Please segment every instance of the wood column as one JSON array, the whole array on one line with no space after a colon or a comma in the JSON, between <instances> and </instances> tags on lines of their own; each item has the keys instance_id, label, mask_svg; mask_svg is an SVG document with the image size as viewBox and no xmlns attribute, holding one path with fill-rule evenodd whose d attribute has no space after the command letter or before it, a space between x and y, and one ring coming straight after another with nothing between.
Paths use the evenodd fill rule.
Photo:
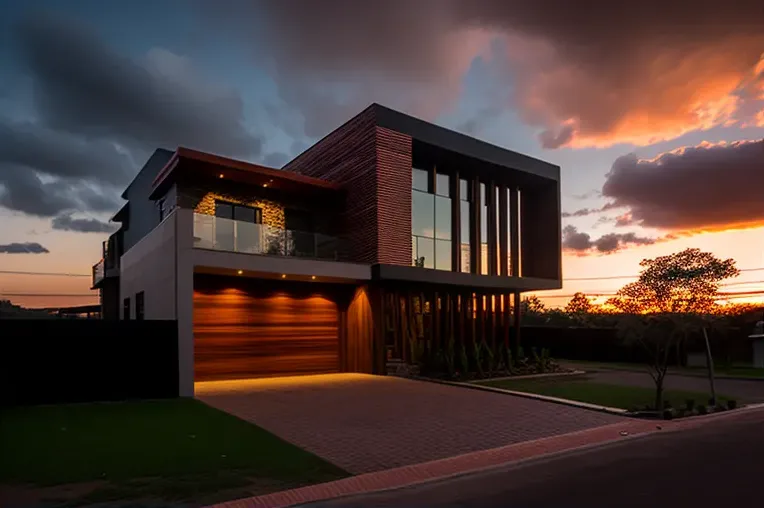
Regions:
<instances>
[{"instance_id":1,"label":"wood column","mask_svg":"<svg viewBox=\"0 0 764 508\"><path fill-rule=\"evenodd\" d=\"M521 344L521 311L520 307L521 299L521 292L515 292L513 300L514 300L513 312L514 316L513 322L514 328L514 347L515 353L517 353Z\"/></svg>"}]
</instances>

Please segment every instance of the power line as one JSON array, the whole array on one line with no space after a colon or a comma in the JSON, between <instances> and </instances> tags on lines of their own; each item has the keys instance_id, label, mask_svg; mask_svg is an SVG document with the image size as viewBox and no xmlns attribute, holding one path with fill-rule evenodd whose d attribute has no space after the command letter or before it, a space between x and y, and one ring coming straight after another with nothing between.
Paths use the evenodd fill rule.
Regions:
<instances>
[{"instance_id":1,"label":"power line","mask_svg":"<svg viewBox=\"0 0 764 508\"><path fill-rule=\"evenodd\" d=\"M42 272L20 271L16 271L0 270L0 274L28 275L43 276L54 276L77 277L92 277L92 274L63 273L61 272Z\"/></svg>"},{"instance_id":2,"label":"power line","mask_svg":"<svg viewBox=\"0 0 764 508\"><path fill-rule=\"evenodd\" d=\"M87 297L94 298L100 296L96 293L90 294L67 294L45 293L0 293L0 296L17 297Z\"/></svg>"},{"instance_id":3,"label":"power line","mask_svg":"<svg viewBox=\"0 0 764 508\"><path fill-rule=\"evenodd\" d=\"M637 279L640 275L620 275L616 276L589 277L571 278L563 278L563 281L582 281L605 280L630 279ZM764 271L764 267L758 267L760 268L754 268L740 269L739 272L747 272Z\"/></svg>"}]
</instances>

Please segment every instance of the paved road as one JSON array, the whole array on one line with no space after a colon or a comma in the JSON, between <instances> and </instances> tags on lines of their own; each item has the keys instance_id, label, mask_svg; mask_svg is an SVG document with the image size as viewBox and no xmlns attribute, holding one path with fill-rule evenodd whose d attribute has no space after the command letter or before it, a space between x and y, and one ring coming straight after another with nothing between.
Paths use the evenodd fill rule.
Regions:
<instances>
[{"instance_id":1,"label":"paved road","mask_svg":"<svg viewBox=\"0 0 764 508\"><path fill-rule=\"evenodd\" d=\"M715 385L717 393L733 397L745 402L764 402L764 381L751 380L715 379ZM655 387L654 382L648 373L611 370L601 370L588 374L591 379L598 382L636 386ZM672 389L694 391L705 393L710 393L710 386L707 377L686 376L669 373L666 378L666 389ZM683 401L675 401L678 403Z\"/></svg>"},{"instance_id":2,"label":"paved road","mask_svg":"<svg viewBox=\"0 0 764 508\"><path fill-rule=\"evenodd\" d=\"M573 508L577 507L596 508L674 508L681 506L701 508L731 505L744 506L764 506L764 410L742 412L696 428L628 440L604 447L491 471L405 489L308 505L313 508L359 507L363 508L403 506L420 507Z\"/></svg>"},{"instance_id":3,"label":"paved road","mask_svg":"<svg viewBox=\"0 0 764 508\"><path fill-rule=\"evenodd\" d=\"M200 383L196 384L197 397L206 403L256 424L286 440L312 452L353 473L367 473L547 437L624 421L624 417L502 394L393 377L356 374L331 375Z\"/></svg>"}]
</instances>

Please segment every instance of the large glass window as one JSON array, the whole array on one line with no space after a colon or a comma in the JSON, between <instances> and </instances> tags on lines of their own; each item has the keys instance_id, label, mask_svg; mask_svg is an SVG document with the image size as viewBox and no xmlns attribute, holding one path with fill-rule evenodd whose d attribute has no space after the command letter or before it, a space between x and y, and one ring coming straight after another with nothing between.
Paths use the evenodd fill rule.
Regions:
<instances>
[{"instance_id":1,"label":"large glass window","mask_svg":"<svg viewBox=\"0 0 764 508\"><path fill-rule=\"evenodd\" d=\"M434 182L435 186L434 192L430 188L430 178L426 171L414 168L412 172L412 242L413 264L420 267L447 270L452 269L451 254L452 228L451 214L450 179L448 175L437 175Z\"/></svg>"},{"instance_id":2,"label":"large glass window","mask_svg":"<svg viewBox=\"0 0 764 508\"><path fill-rule=\"evenodd\" d=\"M467 273L471 273L471 250L470 203L469 184L467 180L461 178L460 183L460 238L461 271Z\"/></svg>"},{"instance_id":3,"label":"large glass window","mask_svg":"<svg viewBox=\"0 0 764 508\"><path fill-rule=\"evenodd\" d=\"M412 188L418 190L425 192L429 192L429 176L427 171L415 168L412 168Z\"/></svg>"},{"instance_id":4,"label":"large glass window","mask_svg":"<svg viewBox=\"0 0 764 508\"><path fill-rule=\"evenodd\" d=\"M495 189L495 223L496 253L496 274L499 275L501 274L501 260L500 237L499 229L500 227L500 206L499 208L500 199L499 201L500 190L498 186Z\"/></svg>"},{"instance_id":5,"label":"large glass window","mask_svg":"<svg viewBox=\"0 0 764 508\"><path fill-rule=\"evenodd\" d=\"M485 275L489 274L488 269L488 211L486 191L486 185L480 182L481 231L480 229L480 245L481 267L481 274Z\"/></svg>"},{"instance_id":6,"label":"large glass window","mask_svg":"<svg viewBox=\"0 0 764 508\"><path fill-rule=\"evenodd\" d=\"M508 187L507 192L507 239L507 257L505 262L507 263L507 274L511 276L515 275L512 271L512 264L511 259L512 255L511 251L512 241L512 231L511 229L512 217L517 212L512 210L512 196L511 198L512 189Z\"/></svg>"}]
</instances>

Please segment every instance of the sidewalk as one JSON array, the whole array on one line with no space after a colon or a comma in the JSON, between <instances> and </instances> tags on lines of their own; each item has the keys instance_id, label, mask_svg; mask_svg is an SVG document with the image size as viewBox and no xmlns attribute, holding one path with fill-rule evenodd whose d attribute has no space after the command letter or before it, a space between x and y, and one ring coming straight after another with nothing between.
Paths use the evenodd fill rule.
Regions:
<instances>
[{"instance_id":1,"label":"sidewalk","mask_svg":"<svg viewBox=\"0 0 764 508\"><path fill-rule=\"evenodd\" d=\"M564 452L604 445L628 439L632 439L658 432L667 432L696 427L721 418L729 418L747 411L764 410L764 405L757 405L734 411L684 419L675 421L633 420L567 434L525 442L414 465L361 475L332 482L218 504L214 508L255 508L263 507L276 508L383 490L405 487L429 481L443 479L492 468L510 463L545 457Z\"/></svg>"}]
</instances>

